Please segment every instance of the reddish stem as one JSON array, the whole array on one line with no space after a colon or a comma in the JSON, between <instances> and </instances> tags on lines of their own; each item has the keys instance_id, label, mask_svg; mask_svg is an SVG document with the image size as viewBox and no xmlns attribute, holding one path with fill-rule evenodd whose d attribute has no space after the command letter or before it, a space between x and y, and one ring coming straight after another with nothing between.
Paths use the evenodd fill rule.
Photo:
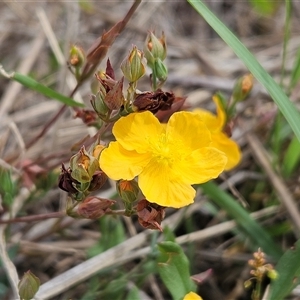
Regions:
<instances>
[{"instance_id":1,"label":"reddish stem","mask_svg":"<svg viewBox=\"0 0 300 300\"><path fill-rule=\"evenodd\" d=\"M22 222L33 222L47 219L54 218L61 218L65 216L66 216L65 212L51 212L53 213L40 214L38 215L28 216L16 218L5 220L1 220L0 218L0 224L6 224Z\"/></svg>"}]
</instances>

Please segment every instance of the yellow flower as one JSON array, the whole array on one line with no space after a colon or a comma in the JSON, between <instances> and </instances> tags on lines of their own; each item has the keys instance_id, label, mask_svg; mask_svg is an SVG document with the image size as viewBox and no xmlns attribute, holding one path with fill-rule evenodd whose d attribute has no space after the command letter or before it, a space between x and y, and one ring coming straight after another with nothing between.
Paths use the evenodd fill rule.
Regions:
<instances>
[{"instance_id":1,"label":"yellow flower","mask_svg":"<svg viewBox=\"0 0 300 300\"><path fill-rule=\"evenodd\" d=\"M167 124L161 124L151 112L146 111L141 113L133 113L118 120L113 127L113 133L117 142L111 142L108 147L101 152L100 159L100 167L112 180L131 180L138 175L139 187L148 201L156 203L162 206L178 208L192 203L195 196L195 191L191 186L192 184L203 183L218 176L224 169L227 159L225 154L211 146L211 134L201 119L199 115L189 112L178 112L173 114Z\"/></svg>"},{"instance_id":2,"label":"yellow flower","mask_svg":"<svg viewBox=\"0 0 300 300\"><path fill-rule=\"evenodd\" d=\"M226 171L231 169L235 167L239 163L241 159L241 152L239 147L237 143L229 138L224 132L223 134L223 128L226 122L226 114L223 108L219 97L215 96L212 98L216 105L217 109L217 115L212 114L208 111L200 109L195 109L194 112L198 114L201 118L211 133L212 142L210 146L218 149L223 152L227 156L228 160L225 169Z\"/></svg>"},{"instance_id":3,"label":"yellow flower","mask_svg":"<svg viewBox=\"0 0 300 300\"><path fill-rule=\"evenodd\" d=\"M203 300L202 297L201 297L195 293L193 292L189 292L191 293L186 294L184 298L182 299L185 300Z\"/></svg>"}]
</instances>

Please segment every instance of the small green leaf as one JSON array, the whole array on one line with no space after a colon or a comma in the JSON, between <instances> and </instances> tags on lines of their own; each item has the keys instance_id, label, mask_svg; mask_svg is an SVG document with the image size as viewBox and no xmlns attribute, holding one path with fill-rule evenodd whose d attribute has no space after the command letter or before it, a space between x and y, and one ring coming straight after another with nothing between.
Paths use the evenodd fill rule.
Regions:
<instances>
[{"instance_id":1,"label":"small green leaf","mask_svg":"<svg viewBox=\"0 0 300 300\"><path fill-rule=\"evenodd\" d=\"M48 87L43 85L33 79L33 78L16 72L12 74L11 78L26 87L37 92L46 96L57 100L65 104L66 105L74 107L84 107L84 104L75 101L71 98L65 96L55 91Z\"/></svg>"},{"instance_id":2,"label":"small green leaf","mask_svg":"<svg viewBox=\"0 0 300 300\"><path fill-rule=\"evenodd\" d=\"M157 259L158 265L158 270L161 278L168 289L174 300L181 300L188 293L195 290L195 286L190 277L189 262L186 256L179 245L170 241L166 241L158 244L158 248L160 252Z\"/></svg>"},{"instance_id":3,"label":"small green leaf","mask_svg":"<svg viewBox=\"0 0 300 300\"><path fill-rule=\"evenodd\" d=\"M285 252L285 253L281 258L276 266L276 270L278 274L278 278L271 283L270 289L271 291L269 300L274 300L285 299L294 288L294 287L298 285L300 281L300 240L298 240L295 246L291 249Z\"/></svg>"}]
</instances>

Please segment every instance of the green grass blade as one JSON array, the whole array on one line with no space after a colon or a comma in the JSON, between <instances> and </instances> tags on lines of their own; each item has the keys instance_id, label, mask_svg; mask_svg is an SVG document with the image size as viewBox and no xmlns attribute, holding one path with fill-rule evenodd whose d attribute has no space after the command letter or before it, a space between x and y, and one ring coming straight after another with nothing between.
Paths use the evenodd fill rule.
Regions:
<instances>
[{"instance_id":1,"label":"green grass blade","mask_svg":"<svg viewBox=\"0 0 300 300\"><path fill-rule=\"evenodd\" d=\"M300 143L299 141L295 136L291 141L285 153L284 154L284 158L282 164L282 173L285 178L289 178L299 165L300 159Z\"/></svg>"},{"instance_id":2,"label":"green grass blade","mask_svg":"<svg viewBox=\"0 0 300 300\"><path fill-rule=\"evenodd\" d=\"M300 278L300 240L298 240L295 246L291 249L286 252L279 261L276 267L276 270L278 274L278 278L271 283L271 291L269 300L274 300L285 299L285 297L289 295L292 290L299 284Z\"/></svg>"},{"instance_id":3,"label":"green grass blade","mask_svg":"<svg viewBox=\"0 0 300 300\"><path fill-rule=\"evenodd\" d=\"M239 227L247 236L251 240L253 245L256 249L260 247L264 252L278 260L282 253L278 246L275 244L270 236L256 221L252 219L248 212L236 202L237 201L213 182L211 181L201 185L201 187L205 194L215 203L224 210L235 220Z\"/></svg>"},{"instance_id":4,"label":"green grass blade","mask_svg":"<svg viewBox=\"0 0 300 300\"><path fill-rule=\"evenodd\" d=\"M296 55L295 62L294 62L290 80L291 80L289 88L290 91L295 87L300 78L300 48L299 48Z\"/></svg>"},{"instance_id":5,"label":"green grass blade","mask_svg":"<svg viewBox=\"0 0 300 300\"><path fill-rule=\"evenodd\" d=\"M280 87L268 73L264 69L250 52L239 40L200 0L187 0L194 8L219 35L226 43L244 63L257 80L265 87L274 101L277 105L291 127L298 139L300 140L300 128L299 124L300 120L300 115L295 106L284 93Z\"/></svg>"},{"instance_id":6,"label":"green grass blade","mask_svg":"<svg viewBox=\"0 0 300 300\"><path fill-rule=\"evenodd\" d=\"M36 81L32 78L28 76L15 72L9 77L12 79L18 82L24 86L41 94L50 98L55 99L63 103L68 106L75 107L84 107L84 104L75 101L71 98L65 96L59 93L48 87L43 85Z\"/></svg>"}]
</instances>

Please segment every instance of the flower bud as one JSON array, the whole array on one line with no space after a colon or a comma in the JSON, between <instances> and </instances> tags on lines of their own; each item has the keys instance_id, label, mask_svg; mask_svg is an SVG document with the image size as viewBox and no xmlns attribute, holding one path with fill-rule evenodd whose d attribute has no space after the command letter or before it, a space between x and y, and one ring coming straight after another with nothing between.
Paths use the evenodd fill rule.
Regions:
<instances>
[{"instance_id":1,"label":"flower bud","mask_svg":"<svg viewBox=\"0 0 300 300\"><path fill-rule=\"evenodd\" d=\"M274 280L278 278L278 272L276 270L272 269L267 272L267 276L271 279Z\"/></svg>"},{"instance_id":2,"label":"flower bud","mask_svg":"<svg viewBox=\"0 0 300 300\"><path fill-rule=\"evenodd\" d=\"M129 55L129 56L124 59L121 65L121 69L126 79L130 81L131 82L135 82L139 79L145 74L146 70L146 60L144 57L143 53L134 46Z\"/></svg>"},{"instance_id":3,"label":"flower bud","mask_svg":"<svg viewBox=\"0 0 300 300\"><path fill-rule=\"evenodd\" d=\"M103 171L99 170L97 172L96 170L93 176L89 186L88 191L90 191L90 192L99 190L106 182L108 178L108 177Z\"/></svg>"},{"instance_id":4,"label":"flower bud","mask_svg":"<svg viewBox=\"0 0 300 300\"><path fill-rule=\"evenodd\" d=\"M124 104L125 100L123 94L123 86L124 76L121 80L116 83L113 87L106 95L104 101L107 107L111 110L118 110Z\"/></svg>"},{"instance_id":5,"label":"flower bud","mask_svg":"<svg viewBox=\"0 0 300 300\"><path fill-rule=\"evenodd\" d=\"M95 126L99 125L99 121L100 121L96 113L92 110L80 109L79 111L78 109L75 115L75 118L79 118L88 126Z\"/></svg>"},{"instance_id":6,"label":"flower bud","mask_svg":"<svg viewBox=\"0 0 300 300\"><path fill-rule=\"evenodd\" d=\"M136 207L137 210L138 220L141 226L145 227L144 228L160 230L162 233L162 230L161 223L165 216L165 213L164 208L154 203L151 203L145 199L139 201Z\"/></svg>"},{"instance_id":7,"label":"flower bud","mask_svg":"<svg viewBox=\"0 0 300 300\"><path fill-rule=\"evenodd\" d=\"M69 62L73 67L80 68L83 64L85 61L85 55L83 49L75 45L73 45L70 50L69 55Z\"/></svg>"},{"instance_id":8,"label":"flower bud","mask_svg":"<svg viewBox=\"0 0 300 300\"><path fill-rule=\"evenodd\" d=\"M99 163L97 159L91 155L86 151L84 146L82 146L82 147L78 153L71 157L70 162L70 167L72 171L71 175L73 178L81 183L87 183L91 181L93 176L95 172L99 167Z\"/></svg>"},{"instance_id":9,"label":"flower bud","mask_svg":"<svg viewBox=\"0 0 300 300\"><path fill-rule=\"evenodd\" d=\"M154 68L156 76L160 81L164 81L166 80L168 75L168 71L166 66L162 61L162 60L158 58L158 59L155 60L154 66L153 70Z\"/></svg>"},{"instance_id":10,"label":"flower bud","mask_svg":"<svg viewBox=\"0 0 300 300\"><path fill-rule=\"evenodd\" d=\"M90 101L92 106L96 113L100 116L104 116L108 113L109 109L105 103L106 91L105 87L100 83L99 85L99 89L96 95L92 95Z\"/></svg>"},{"instance_id":11,"label":"flower bud","mask_svg":"<svg viewBox=\"0 0 300 300\"><path fill-rule=\"evenodd\" d=\"M247 289L251 287L252 285L253 284L251 280L246 280L244 283L244 287Z\"/></svg>"},{"instance_id":12,"label":"flower bud","mask_svg":"<svg viewBox=\"0 0 300 300\"><path fill-rule=\"evenodd\" d=\"M145 56L147 60L148 65L152 68L154 67L155 61L156 59L160 59L162 61L166 58L167 50L165 36L163 32L162 35L160 39L159 39L151 32L147 35L146 42L145 41L144 50Z\"/></svg>"},{"instance_id":13,"label":"flower bud","mask_svg":"<svg viewBox=\"0 0 300 300\"><path fill-rule=\"evenodd\" d=\"M112 200L95 197L88 197L78 205L77 212L78 216L83 218L92 219L97 219L101 217L106 214L106 213L111 211L110 207L116 203L116 201Z\"/></svg>"},{"instance_id":14,"label":"flower bud","mask_svg":"<svg viewBox=\"0 0 300 300\"><path fill-rule=\"evenodd\" d=\"M19 293L20 299L24 300L28 300L32 299L38 290L40 286L40 281L38 277L36 277L30 270L26 272L25 272L21 280L19 281L18 286Z\"/></svg>"},{"instance_id":15,"label":"flower bud","mask_svg":"<svg viewBox=\"0 0 300 300\"><path fill-rule=\"evenodd\" d=\"M124 201L128 203L132 203L136 200L139 193L139 190L138 183L134 180L129 181L125 180L121 180L117 182L117 190L120 196Z\"/></svg>"},{"instance_id":16,"label":"flower bud","mask_svg":"<svg viewBox=\"0 0 300 300\"><path fill-rule=\"evenodd\" d=\"M241 101L242 101L248 96L252 89L253 85L253 78L252 74L247 74L238 79L235 84L233 91L233 98L234 102Z\"/></svg>"}]
</instances>

